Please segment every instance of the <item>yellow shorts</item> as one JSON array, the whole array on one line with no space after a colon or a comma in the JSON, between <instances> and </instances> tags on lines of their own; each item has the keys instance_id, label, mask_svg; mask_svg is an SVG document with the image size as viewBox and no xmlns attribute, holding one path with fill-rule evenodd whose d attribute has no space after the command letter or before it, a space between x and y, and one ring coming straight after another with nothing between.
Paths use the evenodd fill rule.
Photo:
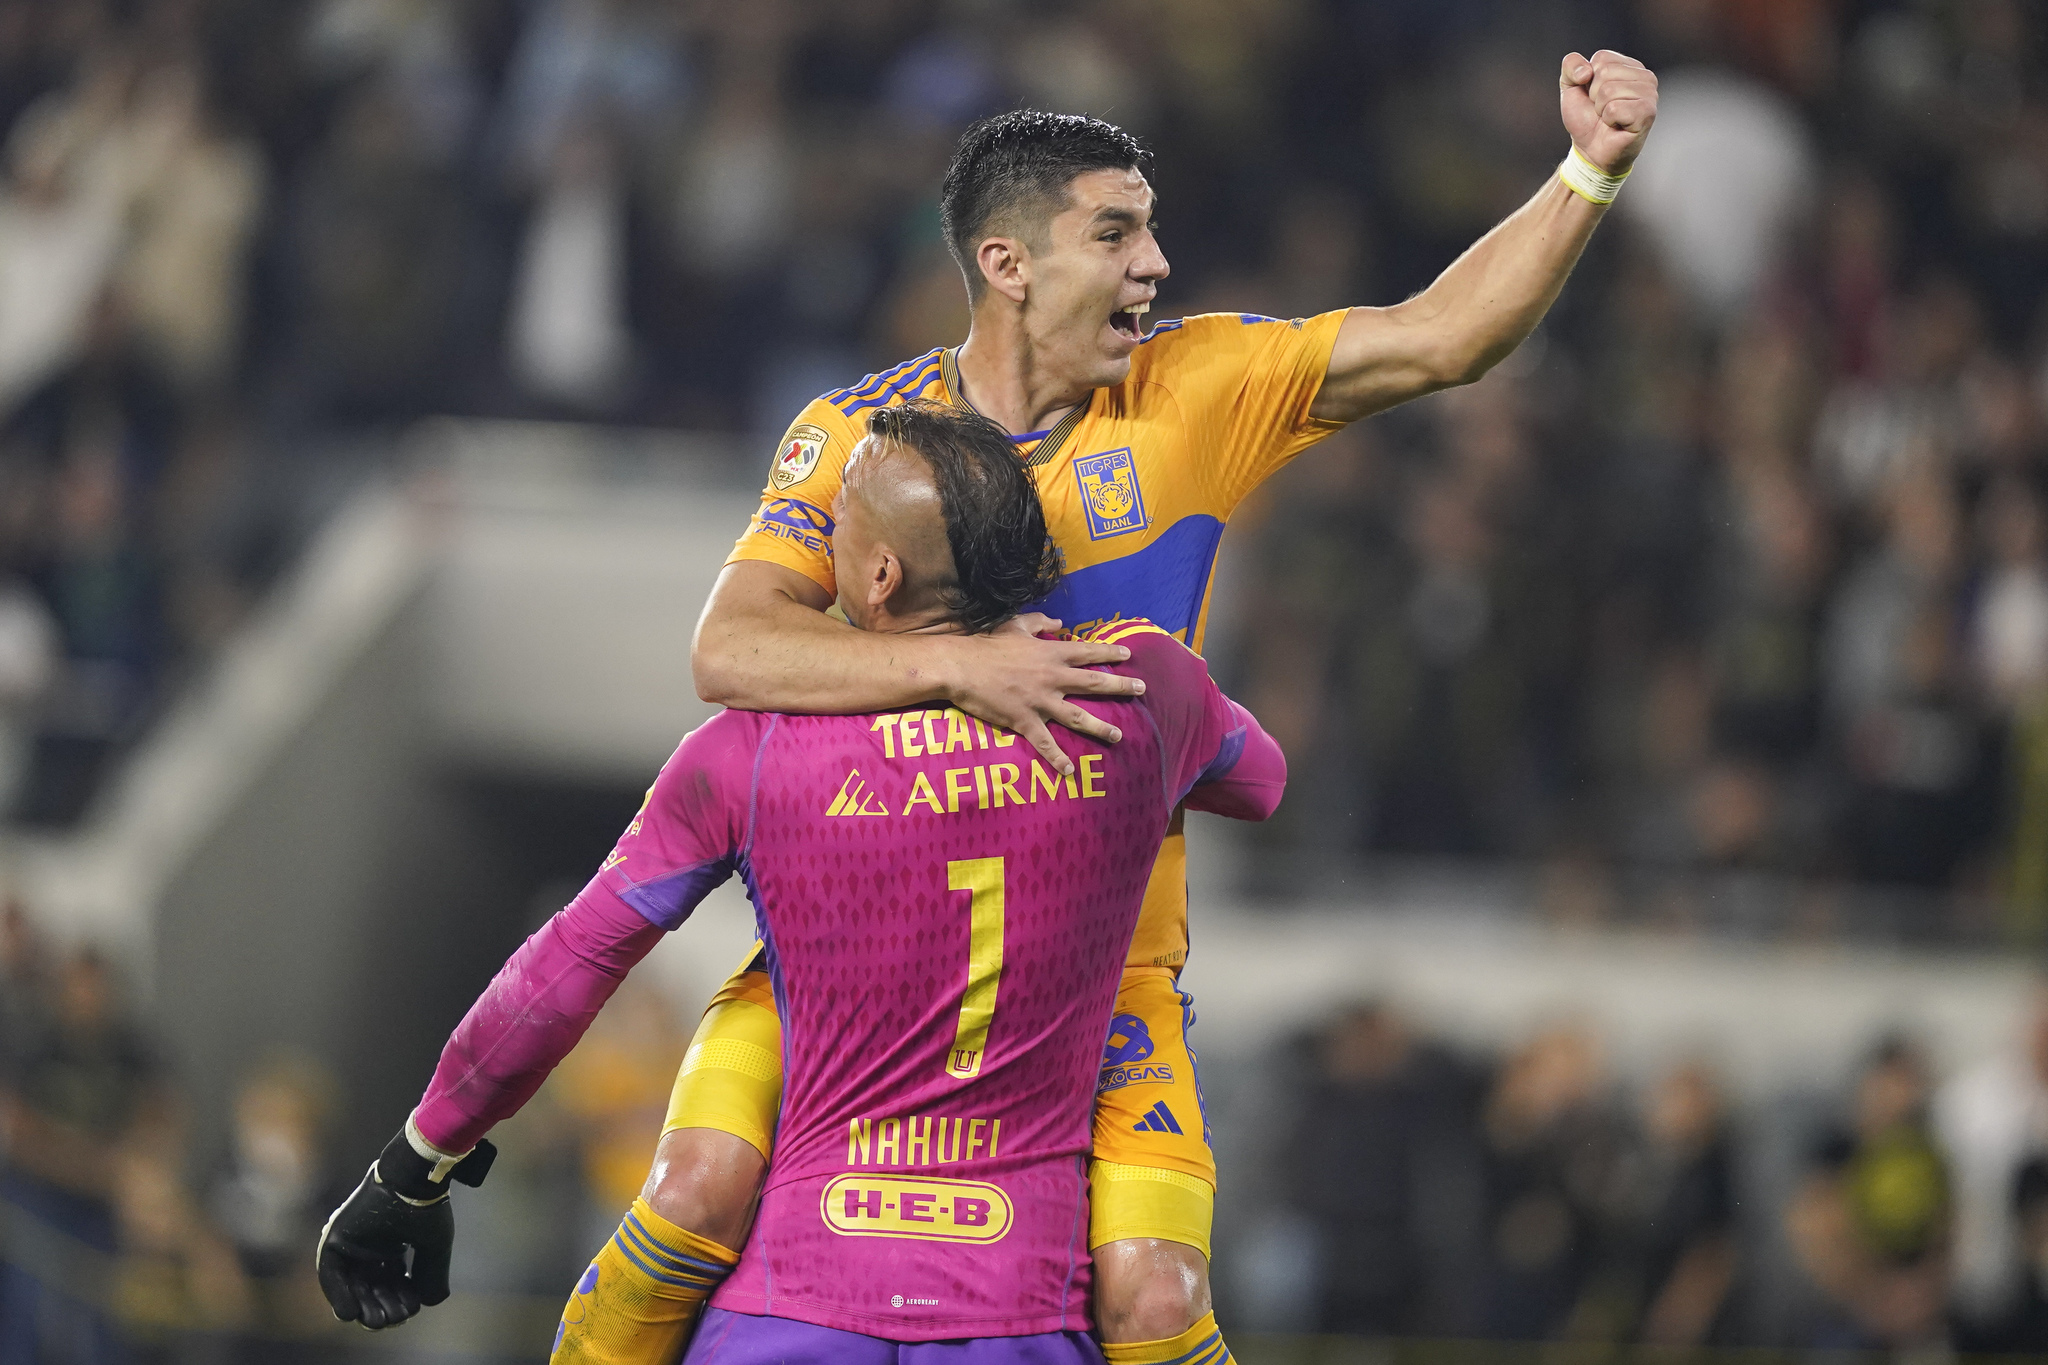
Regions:
<instances>
[{"instance_id":1,"label":"yellow shorts","mask_svg":"<svg viewBox=\"0 0 2048 1365\"><path fill-rule=\"evenodd\" d=\"M769 976L760 964L758 943L711 1001L681 1065L671 1095L662 1133L682 1128L710 1128L736 1135L757 1148L765 1159L770 1157L783 1086L780 1022Z\"/></svg>"},{"instance_id":2,"label":"yellow shorts","mask_svg":"<svg viewBox=\"0 0 2048 1365\"><path fill-rule=\"evenodd\" d=\"M1209 1253L1215 1171L1195 1065L1185 1034L1193 1018L1190 998L1179 991L1170 968L1127 968L1119 989L1096 1098L1091 1175L1091 1249L1111 1241L1149 1237L1184 1243ZM768 976L754 953L714 997L689 1048L672 1092L664 1132L692 1126L735 1134L770 1156L782 1091L780 1027Z\"/></svg>"}]
</instances>

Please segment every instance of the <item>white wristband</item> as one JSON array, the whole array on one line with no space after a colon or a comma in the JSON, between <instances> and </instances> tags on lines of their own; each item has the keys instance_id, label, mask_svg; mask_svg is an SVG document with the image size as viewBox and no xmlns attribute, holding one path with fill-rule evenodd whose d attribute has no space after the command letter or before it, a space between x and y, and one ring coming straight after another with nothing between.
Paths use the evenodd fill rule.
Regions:
<instances>
[{"instance_id":1,"label":"white wristband","mask_svg":"<svg viewBox=\"0 0 2048 1365\"><path fill-rule=\"evenodd\" d=\"M428 1140L417 1127L414 1116L409 1115L404 1130L408 1145L421 1157L433 1165L428 1178L435 1184L445 1184L453 1170L469 1153L453 1154L443 1151Z\"/></svg>"},{"instance_id":2,"label":"white wristband","mask_svg":"<svg viewBox=\"0 0 2048 1365\"><path fill-rule=\"evenodd\" d=\"M1574 144L1564 161L1559 162L1556 175L1568 188L1589 202L1598 205L1608 205L1614 201L1629 173L1625 172L1617 176L1602 171L1583 155Z\"/></svg>"}]
</instances>

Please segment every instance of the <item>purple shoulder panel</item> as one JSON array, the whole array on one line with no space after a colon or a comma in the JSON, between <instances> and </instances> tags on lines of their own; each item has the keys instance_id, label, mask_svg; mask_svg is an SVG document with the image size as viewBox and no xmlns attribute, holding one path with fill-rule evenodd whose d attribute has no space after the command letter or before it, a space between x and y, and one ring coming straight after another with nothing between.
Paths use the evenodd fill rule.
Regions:
<instances>
[{"instance_id":1,"label":"purple shoulder panel","mask_svg":"<svg viewBox=\"0 0 2048 1365\"><path fill-rule=\"evenodd\" d=\"M676 871L615 892L619 899L636 911L651 924L666 931L672 931L685 922L703 898L732 875L732 864L725 860L716 860Z\"/></svg>"}]
</instances>

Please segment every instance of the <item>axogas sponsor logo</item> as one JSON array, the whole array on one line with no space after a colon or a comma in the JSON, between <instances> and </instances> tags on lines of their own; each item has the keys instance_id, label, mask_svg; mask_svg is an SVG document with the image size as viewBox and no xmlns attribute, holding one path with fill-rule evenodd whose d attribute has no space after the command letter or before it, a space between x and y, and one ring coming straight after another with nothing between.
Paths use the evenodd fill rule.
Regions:
<instances>
[{"instance_id":1,"label":"axogas sponsor logo","mask_svg":"<svg viewBox=\"0 0 2048 1365\"><path fill-rule=\"evenodd\" d=\"M771 479L774 489L784 490L806 479L815 471L822 453L830 438L826 430L811 424L797 424L789 430L776 458Z\"/></svg>"},{"instance_id":2,"label":"axogas sponsor logo","mask_svg":"<svg viewBox=\"0 0 2048 1365\"><path fill-rule=\"evenodd\" d=\"M1156 1047L1144 1019L1130 1014L1118 1014L1112 1021L1104 1049L1102 1067L1098 1082L1098 1094L1138 1084L1171 1084L1175 1078L1170 1064L1149 1062Z\"/></svg>"},{"instance_id":3,"label":"axogas sponsor logo","mask_svg":"<svg viewBox=\"0 0 2048 1365\"><path fill-rule=\"evenodd\" d=\"M1113 1016L1104 1046L1103 1065L1109 1067L1141 1062L1150 1057L1155 1049L1148 1026L1140 1016L1124 1013Z\"/></svg>"},{"instance_id":4,"label":"axogas sponsor logo","mask_svg":"<svg viewBox=\"0 0 2048 1365\"><path fill-rule=\"evenodd\" d=\"M826 1225L839 1235L888 1237L992 1244L1007 1234L1015 1214L1009 1197L1000 1187L984 1182L852 1173L841 1175L828 1182L821 1197L821 1214Z\"/></svg>"}]
</instances>

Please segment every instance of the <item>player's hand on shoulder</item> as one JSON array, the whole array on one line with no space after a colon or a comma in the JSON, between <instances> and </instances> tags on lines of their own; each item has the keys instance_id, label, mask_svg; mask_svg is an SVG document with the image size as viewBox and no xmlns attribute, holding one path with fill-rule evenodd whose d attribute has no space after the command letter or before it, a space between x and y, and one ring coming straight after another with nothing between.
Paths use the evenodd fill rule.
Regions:
<instances>
[{"instance_id":1,"label":"player's hand on shoulder","mask_svg":"<svg viewBox=\"0 0 2048 1365\"><path fill-rule=\"evenodd\" d=\"M1658 77L1638 60L1604 48L1588 58L1575 51L1564 57L1559 78L1561 111L1565 127L1581 153L1604 172L1615 175L1626 172L1638 156L1656 118L1658 101Z\"/></svg>"},{"instance_id":2,"label":"player's hand on shoulder","mask_svg":"<svg viewBox=\"0 0 2048 1365\"><path fill-rule=\"evenodd\" d=\"M322 1229L316 1248L316 1272L320 1287L336 1317L374 1330L399 1324L448 1297L454 1226L448 1195L450 1180L473 1186L481 1184L496 1151L487 1141L435 1181L433 1165L416 1152L403 1131L389 1143L354 1192L332 1213Z\"/></svg>"},{"instance_id":3,"label":"player's hand on shoulder","mask_svg":"<svg viewBox=\"0 0 2048 1365\"><path fill-rule=\"evenodd\" d=\"M1057 629L1061 623L1036 612L1022 615L985 635L958 637L960 646L949 692L954 703L969 714L1022 736L1046 763L1062 773L1071 773L1073 764L1055 743L1048 727L1053 723L1104 743L1118 743L1121 731L1068 700L1074 696L1135 696L1145 691L1142 679L1095 670L1092 666L1125 662L1131 654L1124 646L1085 641L1040 639L1041 633Z\"/></svg>"}]
</instances>

